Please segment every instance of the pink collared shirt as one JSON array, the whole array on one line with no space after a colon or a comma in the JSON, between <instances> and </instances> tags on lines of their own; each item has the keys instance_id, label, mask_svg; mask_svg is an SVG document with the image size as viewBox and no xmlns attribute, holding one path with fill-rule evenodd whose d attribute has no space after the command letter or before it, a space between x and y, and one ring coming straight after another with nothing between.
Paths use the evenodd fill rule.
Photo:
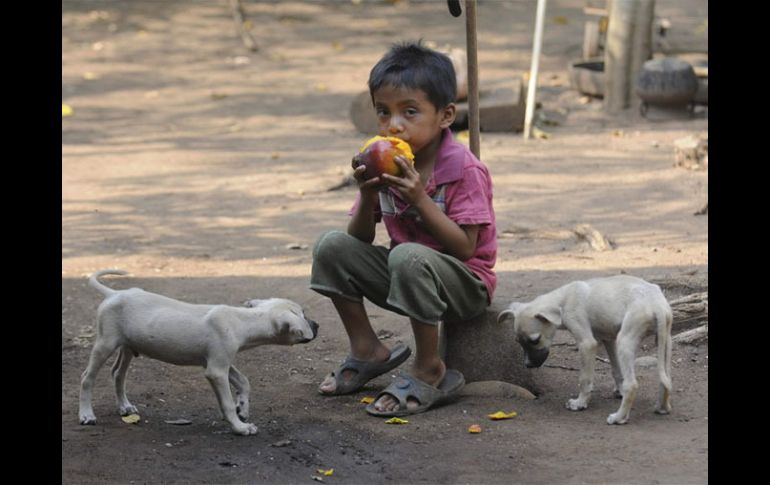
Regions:
<instances>
[{"instance_id":1,"label":"pink collared shirt","mask_svg":"<svg viewBox=\"0 0 770 485\"><path fill-rule=\"evenodd\" d=\"M465 145L455 141L449 128L442 131L442 140L437 153L433 174L427 183L426 192L449 218L459 225L480 225L475 253L463 263L486 284L490 302L496 287L497 278L493 268L496 262L497 242L495 218L492 199L492 181L487 167L477 159ZM389 188L379 192L379 201L375 211L375 222L383 221L391 239L391 249L402 242L416 242L442 252L446 252L438 241L430 234L414 208L401 199L397 189ZM360 202L360 192L349 214L354 213Z\"/></svg>"}]
</instances>

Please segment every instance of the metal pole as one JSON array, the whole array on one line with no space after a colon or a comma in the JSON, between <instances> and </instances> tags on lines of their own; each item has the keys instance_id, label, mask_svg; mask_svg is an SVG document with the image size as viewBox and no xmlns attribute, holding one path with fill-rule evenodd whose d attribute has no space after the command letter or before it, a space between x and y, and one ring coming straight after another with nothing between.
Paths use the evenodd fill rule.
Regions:
<instances>
[{"instance_id":1,"label":"metal pole","mask_svg":"<svg viewBox=\"0 0 770 485\"><path fill-rule=\"evenodd\" d=\"M531 127L535 106L535 99L539 66L539 60L542 42L542 36L546 4L546 0L538 0L536 16L536 21L533 45L533 49L527 95L525 115L524 131L523 134L525 141L531 137Z\"/></svg>"},{"instance_id":2,"label":"metal pole","mask_svg":"<svg viewBox=\"0 0 770 485\"><path fill-rule=\"evenodd\" d=\"M479 108L478 75L477 43L476 32L476 0L465 0L466 14L466 35L468 82L468 106L470 149L475 156L480 159L480 131Z\"/></svg>"}]
</instances>

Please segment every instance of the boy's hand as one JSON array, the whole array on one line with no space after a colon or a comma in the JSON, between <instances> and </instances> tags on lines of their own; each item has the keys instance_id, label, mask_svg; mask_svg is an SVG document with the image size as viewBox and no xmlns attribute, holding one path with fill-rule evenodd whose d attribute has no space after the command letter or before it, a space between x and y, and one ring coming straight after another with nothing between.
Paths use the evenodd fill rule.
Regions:
<instances>
[{"instance_id":1,"label":"boy's hand","mask_svg":"<svg viewBox=\"0 0 770 485\"><path fill-rule=\"evenodd\" d=\"M396 163L401 169L403 176L401 177L392 176L388 174L384 174L380 177L386 184L397 189L400 193L403 199L412 205L417 205L422 198L427 196L419 173L409 161L404 157L400 155L393 158Z\"/></svg>"},{"instance_id":2,"label":"boy's hand","mask_svg":"<svg viewBox=\"0 0 770 485\"><path fill-rule=\"evenodd\" d=\"M375 177L368 179L364 179L364 174L366 170L366 166L362 164L358 161L359 154L352 158L351 164L354 169L353 176L357 183L362 196L374 197L382 187L384 182L379 177Z\"/></svg>"}]
</instances>

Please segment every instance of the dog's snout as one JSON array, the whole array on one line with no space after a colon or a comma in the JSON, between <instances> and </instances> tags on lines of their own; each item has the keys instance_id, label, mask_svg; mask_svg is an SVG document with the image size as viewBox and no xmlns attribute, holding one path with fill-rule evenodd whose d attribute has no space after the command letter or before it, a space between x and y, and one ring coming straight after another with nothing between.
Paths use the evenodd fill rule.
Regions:
<instances>
[{"instance_id":1,"label":"dog's snout","mask_svg":"<svg viewBox=\"0 0 770 485\"><path fill-rule=\"evenodd\" d=\"M313 338L315 338L316 337L318 332L319 326L316 322L312 320L308 320L308 322L310 326L313 333Z\"/></svg>"},{"instance_id":2,"label":"dog's snout","mask_svg":"<svg viewBox=\"0 0 770 485\"><path fill-rule=\"evenodd\" d=\"M536 368L541 367L546 360L549 354L549 349L545 348L540 349L525 349L525 367L530 368Z\"/></svg>"}]
</instances>

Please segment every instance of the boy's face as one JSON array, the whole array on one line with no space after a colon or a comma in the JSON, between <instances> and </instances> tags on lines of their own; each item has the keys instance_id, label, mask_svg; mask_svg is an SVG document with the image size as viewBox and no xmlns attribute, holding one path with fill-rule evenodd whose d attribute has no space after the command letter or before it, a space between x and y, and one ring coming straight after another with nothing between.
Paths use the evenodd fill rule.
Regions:
<instances>
[{"instance_id":1,"label":"boy's face","mask_svg":"<svg viewBox=\"0 0 770 485\"><path fill-rule=\"evenodd\" d=\"M443 129L450 126L455 117L455 108L454 103L438 111L428 98L426 93L419 89L413 89L401 87L384 86L373 93L374 105L378 120L380 136L392 136L400 138L409 143L415 156L437 138Z\"/></svg>"}]
</instances>

